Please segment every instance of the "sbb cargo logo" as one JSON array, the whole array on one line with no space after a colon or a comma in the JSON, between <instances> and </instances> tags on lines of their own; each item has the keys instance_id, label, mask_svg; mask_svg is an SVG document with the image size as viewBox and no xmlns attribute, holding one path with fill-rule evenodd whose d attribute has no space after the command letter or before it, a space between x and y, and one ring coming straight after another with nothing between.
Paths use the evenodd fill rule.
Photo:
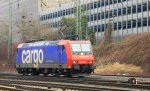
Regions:
<instances>
[{"instance_id":1,"label":"sbb cargo logo","mask_svg":"<svg viewBox=\"0 0 150 91\"><path fill-rule=\"evenodd\" d=\"M43 50L42 49L38 50L36 49L34 50L23 50L22 53L22 63L25 64L34 64L34 67L38 67L39 62L41 65L43 62L44 55L43 54Z\"/></svg>"}]
</instances>

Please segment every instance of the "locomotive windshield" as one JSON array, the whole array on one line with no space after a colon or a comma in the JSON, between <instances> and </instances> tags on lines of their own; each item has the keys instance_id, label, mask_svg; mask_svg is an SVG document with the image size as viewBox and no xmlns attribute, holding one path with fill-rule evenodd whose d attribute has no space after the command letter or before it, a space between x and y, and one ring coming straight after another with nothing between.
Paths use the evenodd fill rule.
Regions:
<instances>
[{"instance_id":1,"label":"locomotive windshield","mask_svg":"<svg viewBox=\"0 0 150 91\"><path fill-rule=\"evenodd\" d=\"M91 45L89 44L71 44L71 47L73 54L81 53L85 53L92 54Z\"/></svg>"}]
</instances>

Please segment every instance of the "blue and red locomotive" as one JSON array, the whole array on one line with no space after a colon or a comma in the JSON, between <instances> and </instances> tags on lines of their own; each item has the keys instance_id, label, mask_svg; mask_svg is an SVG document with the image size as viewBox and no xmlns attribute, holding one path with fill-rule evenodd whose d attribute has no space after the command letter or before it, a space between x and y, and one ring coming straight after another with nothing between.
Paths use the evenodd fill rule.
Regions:
<instances>
[{"instance_id":1,"label":"blue and red locomotive","mask_svg":"<svg viewBox=\"0 0 150 91\"><path fill-rule=\"evenodd\" d=\"M46 75L50 74L57 75L64 75L71 76L74 74L91 74L94 70L94 58L90 41L76 41L64 40L61 40L57 41L41 41L29 43L25 43L19 44L17 48L16 59L16 68L19 74L26 74L37 75L42 74Z\"/></svg>"}]
</instances>

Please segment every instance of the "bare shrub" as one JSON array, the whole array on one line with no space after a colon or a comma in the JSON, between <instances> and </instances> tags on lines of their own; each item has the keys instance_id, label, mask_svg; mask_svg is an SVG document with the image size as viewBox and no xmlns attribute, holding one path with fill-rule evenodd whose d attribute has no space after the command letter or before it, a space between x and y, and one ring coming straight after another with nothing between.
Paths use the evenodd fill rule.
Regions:
<instances>
[{"instance_id":1,"label":"bare shrub","mask_svg":"<svg viewBox=\"0 0 150 91\"><path fill-rule=\"evenodd\" d=\"M97 64L102 65L108 64L111 63L118 62L124 64L131 64L141 67L144 71L148 73L150 72L150 67L149 69L150 64L149 60L150 58L150 54L149 56L150 51L150 47L149 49L150 43L150 33L141 33L143 34L133 35L126 36L125 40L120 43L113 44L107 45L109 46L104 46L103 49L100 48L102 47L94 47L94 50ZM100 50L104 50L102 51Z\"/></svg>"},{"instance_id":2,"label":"bare shrub","mask_svg":"<svg viewBox=\"0 0 150 91\"><path fill-rule=\"evenodd\" d=\"M35 30L33 36L36 36L41 39L52 40L56 40L58 35L58 31L55 31L51 28L42 28L47 26L46 25L40 25L36 27L39 27L37 28L39 29Z\"/></svg>"}]
</instances>

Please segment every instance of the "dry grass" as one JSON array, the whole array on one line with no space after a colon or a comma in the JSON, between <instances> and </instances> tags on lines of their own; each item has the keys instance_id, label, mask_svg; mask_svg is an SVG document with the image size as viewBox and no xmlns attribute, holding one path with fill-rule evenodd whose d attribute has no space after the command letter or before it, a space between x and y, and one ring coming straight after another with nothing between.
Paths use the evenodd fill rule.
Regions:
<instances>
[{"instance_id":1,"label":"dry grass","mask_svg":"<svg viewBox=\"0 0 150 91\"><path fill-rule=\"evenodd\" d=\"M94 53L96 58L96 62L98 66L101 65L99 66L107 64L112 64L116 62L118 62L122 64L130 64L140 67L144 70L144 73L150 73L150 59L149 61L150 57L150 33L144 33L142 34L126 36L125 40L124 41L120 43L116 43L112 44L102 47L96 46L98 47L94 47Z\"/></svg>"},{"instance_id":2,"label":"dry grass","mask_svg":"<svg viewBox=\"0 0 150 91\"><path fill-rule=\"evenodd\" d=\"M110 74L122 75L126 74L127 75L142 75L143 71L140 67L136 67L135 65L129 64L121 64L117 62L116 63L104 65L102 66L98 66L96 70L95 71L96 74L100 74L98 73L103 74L109 75Z\"/></svg>"}]
</instances>

